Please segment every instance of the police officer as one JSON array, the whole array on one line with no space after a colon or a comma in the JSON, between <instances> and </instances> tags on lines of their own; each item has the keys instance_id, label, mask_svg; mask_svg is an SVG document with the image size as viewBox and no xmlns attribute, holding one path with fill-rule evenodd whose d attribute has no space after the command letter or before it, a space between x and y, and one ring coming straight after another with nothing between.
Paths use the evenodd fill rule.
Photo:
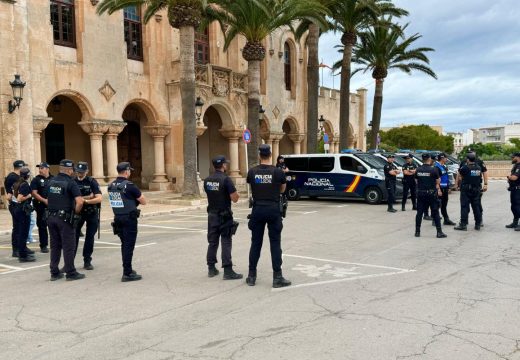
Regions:
<instances>
[{"instance_id":1,"label":"police officer","mask_svg":"<svg viewBox=\"0 0 520 360\"><path fill-rule=\"evenodd\" d=\"M482 221L482 216L480 202L482 187L482 177L483 175L481 167L476 162L476 157L474 153L468 153L467 158L467 164L462 166L459 170L457 187L460 188L461 216L460 223L455 228L455 230L467 231L468 218L470 209L470 204L473 211L475 220L475 230L480 230Z\"/></svg>"},{"instance_id":2,"label":"police officer","mask_svg":"<svg viewBox=\"0 0 520 360\"><path fill-rule=\"evenodd\" d=\"M438 169L440 177L440 185L442 192L442 197L440 198L441 202L441 212L444 220L443 223L445 225L457 225L451 221L447 212L447 207L449 198L450 186L448 170L446 166L447 157L445 153L441 153L437 155L437 160L435 163L435 167Z\"/></svg>"},{"instance_id":3,"label":"police officer","mask_svg":"<svg viewBox=\"0 0 520 360\"><path fill-rule=\"evenodd\" d=\"M417 210L416 203L417 205L416 199L417 201L416 194L416 186L415 175L417 167L413 161L413 157L410 153L403 158L406 160L406 164L404 164L402 168L403 172L403 190L402 207L402 211L406 211L405 207L407 200L408 196L408 192L410 192L412 205L413 206L413 210Z\"/></svg>"},{"instance_id":4,"label":"police officer","mask_svg":"<svg viewBox=\"0 0 520 360\"><path fill-rule=\"evenodd\" d=\"M72 178L74 171L74 164L71 160L63 159L59 165L59 174L49 181L47 186L48 202L48 217L47 221L50 237L50 262L51 282L63 278L63 272L66 274L66 280L77 280L85 278L85 275L77 272L74 265L75 245L75 224L79 218L80 213L83 205L83 200L79 188ZM64 265L62 273L59 268L59 264L62 250L63 249Z\"/></svg>"},{"instance_id":5,"label":"police officer","mask_svg":"<svg viewBox=\"0 0 520 360\"><path fill-rule=\"evenodd\" d=\"M76 232L76 248L75 255L77 252L81 229L86 222L86 231L83 250L84 268L86 270L93 270L94 268L91 262L94 248L94 239L95 235L98 230L98 225L100 205L102 200L102 194L98 182L93 178L88 175L88 162L78 162L75 169L77 174L74 180L79 188L84 201L83 207L81 212L81 216L77 225Z\"/></svg>"},{"instance_id":6,"label":"police officer","mask_svg":"<svg viewBox=\"0 0 520 360\"><path fill-rule=\"evenodd\" d=\"M15 206L17 202L16 197L13 197L13 186L20 176L20 170L27 164L22 160L17 160L13 162L13 171L7 175L4 181L4 188L5 188L9 211L11 215L12 221L11 244L12 242L12 257L19 257L17 241L15 235L18 231L19 223L15 220L14 215ZM28 253L34 254L34 251L27 249Z\"/></svg>"},{"instance_id":7,"label":"police officer","mask_svg":"<svg viewBox=\"0 0 520 360\"><path fill-rule=\"evenodd\" d=\"M260 165L249 170L247 177L247 183L251 185L253 205L248 226L252 233L251 246L249 256L249 271L246 283L250 286L254 286L256 282L257 272L257 266L260 256L266 223L267 224L270 243L271 256L273 272L273 287L276 288L289 286L291 282L283 277L281 267L282 263L281 232L283 227L280 206L280 195L285 191L286 185L286 179L283 171L271 165L272 161L271 149L269 145L262 144L259 148Z\"/></svg>"},{"instance_id":8,"label":"police officer","mask_svg":"<svg viewBox=\"0 0 520 360\"><path fill-rule=\"evenodd\" d=\"M440 177L438 172L432 165L432 160L430 154L426 153L422 154L423 165L417 168L415 176L417 183L417 202L416 229L415 236L420 238L420 231L423 214L425 210L429 207L433 216L437 230L437 238L445 238L448 236L442 232L442 230L438 208L438 197L442 196L442 191L440 185Z\"/></svg>"},{"instance_id":9,"label":"police officer","mask_svg":"<svg viewBox=\"0 0 520 360\"><path fill-rule=\"evenodd\" d=\"M481 227L484 227L483 218L483 212L482 199L483 193L487 191L488 181L488 171L486 166L483 160L479 159L477 154L475 150L473 148L469 148L467 154L467 156L471 154L475 156L475 163L480 167L482 174L481 183L482 185L482 178L484 183L481 190L478 201L482 219L481 222ZM467 159L465 161L461 163L459 168L460 168L465 164L467 163ZM459 177L460 172L458 175L457 173L457 178ZM457 180L457 184L458 183L460 179L458 179Z\"/></svg>"},{"instance_id":10,"label":"police officer","mask_svg":"<svg viewBox=\"0 0 520 360\"><path fill-rule=\"evenodd\" d=\"M393 204L395 203L395 199L397 176L400 172L397 168L394 163L395 157L392 153L387 156L387 163L384 167L385 183L388 194L388 207L387 211L394 213L398 210L393 209Z\"/></svg>"},{"instance_id":11,"label":"police officer","mask_svg":"<svg viewBox=\"0 0 520 360\"><path fill-rule=\"evenodd\" d=\"M19 179L15 182L12 188L13 196L17 200L14 206L14 219L18 224L16 229L15 238L19 255L19 262L32 262L36 260L34 254L27 251L28 249L26 243L30 230L31 214L33 210L31 202L31 189L28 182L30 174L30 171L26 166L20 170Z\"/></svg>"},{"instance_id":12,"label":"police officer","mask_svg":"<svg viewBox=\"0 0 520 360\"><path fill-rule=\"evenodd\" d=\"M117 165L118 178L108 186L109 202L114 214L114 223L113 221L114 234L118 235L121 241L121 247L123 270L122 282L135 281L141 280L142 276L136 273L132 267L132 259L136 241L138 229L138 219L140 215L140 211L137 205L146 205L146 199L139 189L129 179L133 169L129 162L122 162Z\"/></svg>"},{"instance_id":13,"label":"police officer","mask_svg":"<svg viewBox=\"0 0 520 360\"><path fill-rule=\"evenodd\" d=\"M519 221L520 217L520 152L517 152L512 155L512 159L513 167L511 171L511 175L507 176L509 186L508 189L510 192L511 210L513 214L513 222L505 227L515 229L515 231L520 231Z\"/></svg>"},{"instance_id":14,"label":"police officer","mask_svg":"<svg viewBox=\"0 0 520 360\"><path fill-rule=\"evenodd\" d=\"M47 197L47 185L53 177L50 173L48 162L42 162L35 166L39 168L39 174L32 179L30 186L32 191L33 203L37 218L36 223L38 230L40 249L42 253L48 253L48 235L46 215L47 206L48 202Z\"/></svg>"},{"instance_id":15,"label":"police officer","mask_svg":"<svg viewBox=\"0 0 520 360\"><path fill-rule=\"evenodd\" d=\"M285 158L281 155L280 154L277 158L277 160L276 167L282 169L283 172L285 173L289 171L289 169L286 165L284 159Z\"/></svg>"},{"instance_id":16,"label":"police officer","mask_svg":"<svg viewBox=\"0 0 520 360\"><path fill-rule=\"evenodd\" d=\"M212 160L215 172L204 180L204 189L207 195L208 203L208 231L207 235L208 243L207 257L208 273L208 277L214 277L220 273L215 266L217 262L217 250L221 239L222 245L221 255L224 271L223 280L230 280L241 279L244 275L235 273L233 269L231 252L232 248L232 234L235 223L233 220L233 214L231 210L231 200L235 203L239 200L239 195L231 179L226 175L227 167L229 163L225 156L219 155Z\"/></svg>"}]
</instances>

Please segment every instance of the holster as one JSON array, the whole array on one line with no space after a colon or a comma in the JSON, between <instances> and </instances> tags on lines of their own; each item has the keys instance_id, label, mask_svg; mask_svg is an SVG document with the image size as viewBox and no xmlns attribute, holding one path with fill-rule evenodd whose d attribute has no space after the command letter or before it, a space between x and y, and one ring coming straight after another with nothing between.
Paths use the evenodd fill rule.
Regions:
<instances>
[{"instance_id":1,"label":"holster","mask_svg":"<svg viewBox=\"0 0 520 360\"><path fill-rule=\"evenodd\" d=\"M115 235L119 235L121 231L121 229L118 223L114 221L115 222L111 222L111 225L113 230L113 234Z\"/></svg>"},{"instance_id":2,"label":"holster","mask_svg":"<svg viewBox=\"0 0 520 360\"><path fill-rule=\"evenodd\" d=\"M287 212L288 204L288 200L286 196L283 194L281 194L280 197L279 203L280 213L283 219L284 217L285 219Z\"/></svg>"},{"instance_id":3,"label":"holster","mask_svg":"<svg viewBox=\"0 0 520 360\"><path fill-rule=\"evenodd\" d=\"M254 204L254 201L252 197L249 198L249 204L248 202L249 208L252 208Z\"/></svg>"},{"instance_id":4,"label":"holster","mask_svg":"<svg viewBox=\"0 0 520 360\"><path fill-rule=\"evenodd\" d=\"M234 234L233 229L235 225L235 221L233 219L233 214L231 210L230 209L226 209L218 212L220 222L220 226L219 229L222 235L226 236L230 236ZM238 224L237 222L237 226L238 228ZM236 233L236 228L235 231Z\"/></svg>"},{"instance_id":5,"label":"holster","mask_svg":"<svg viewBox=\"0 0 520 360\"><path fill-rule=\"evenodd\" d=\"M34 208L31 203L31 201L26 200L22 205L22 209L26 215L31 215L31 214L34 210Z\"/></svg>"},{"instance_id":6,"label":"holster","mask_svg":"<svg viewBox=\"0 0 520 360\"><path fill-rule=\"evenodd\" d=\"M140 217L141 211L140 209L136 209L136 210L129 213L129 217L132 219L138 219Z\"/></svg>"}]
</instances>

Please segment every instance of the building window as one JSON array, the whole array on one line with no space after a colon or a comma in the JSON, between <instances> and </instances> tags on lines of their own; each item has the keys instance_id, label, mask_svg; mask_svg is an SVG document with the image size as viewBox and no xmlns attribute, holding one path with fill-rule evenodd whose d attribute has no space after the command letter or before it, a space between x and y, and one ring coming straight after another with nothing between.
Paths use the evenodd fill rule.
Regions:
<instances>
[{"instance_id":1,"label":"building window","mask_svg":"<svg viewBox=\"0 0 520 360\"><path fill-rule=\"evenodd\" d=\"M127 57L134 60L143 61L142 31L142 27L141 12L139 6L129 6L124 9L124 37L127 47Z\"/></svg>"},{"instance_id":2,"label":"building window","mask_svg":"<svg viewBox=\"0 0 520 360\"><path fill-rule=\"evenodd\" d=\"M291 90L291 52L289 44L286 42L284 46L284 74L285 86L286 90Z\"/></svg>"},{"instance_id":3,"label":"building window","mask_svg":"<svg viewBox=\"0 0 520 360\"><path fill-rule=\"evenodd\" d=\"M196 31L195 34L195 63L202 65L209 63L209 52L210 54L209 45L209 32L207 27L203 32Z\"/></svg>"},{"instance_id":4,"label":"building window","mask_svg":"<svg viewBox=\"0 0 520 360\"><path fill-rule=\"evenodd\" d=\"M64 124L54 124L50 123L45 130L45 147L46 159L49 164L54 165L58 165L61 160L65 158L65 149Z\"/></svg>"},{"instance_id":5,"label":"building window","mask_svg":"<svg viewBox=\"0 0 520 360\"><path fill-rule=\"evenodd\" d=\"M63 46L74 47L76 46L75 39L75 23L74 0L51 0L50 5L51 22L53 29L54 44Z\"/></svg>"}]
</instances>

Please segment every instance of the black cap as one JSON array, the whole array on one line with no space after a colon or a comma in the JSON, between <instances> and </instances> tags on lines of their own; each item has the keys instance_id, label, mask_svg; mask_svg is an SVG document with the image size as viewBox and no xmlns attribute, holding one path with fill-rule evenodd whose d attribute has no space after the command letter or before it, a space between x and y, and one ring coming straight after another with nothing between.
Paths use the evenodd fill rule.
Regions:
<instances>
[{"instance_id":1,"label":"black cap","mask_svg":"<svg viewBox=\"0 0 520 360\"><path fill-rule=\"evenodd\" d=\"M78 162L78 163L75 168L75 171L80 173L84 173L84 172L88 171L89 167L87 162Z\"/></svg>"},{"instance_id":2,"label":"black cap","mask_svg":"<svg viewBox=\"0 0 520 360\"><path fill-rule=\"evenodd\" d=\"M446 158L446 154L442 153L441 153L437 155L437 160L440 160Z\"/></svg>"},{"instance_id":3,"label":"black cap","mask_svg":"<svg viewBox=\"0 0 520 360\"><path fill-rule=\"evenodd\" d=\"M476 160L476 155L473 153L468 153L466 157L468 159L466 160L472 161L472 162Z\"/></svg>"},{"instance_id":4,"label":"black cap","mask_svg":"<svg viewBox=\"0 0 520 360\"><path fill-rule=\"evenodd\" d=\"M64 159L60 161L60 167L71 168L75 167L74 166L74 162L72 160L66 159Z\"/></svg>"},{"instance_id":5,"label":"black cap","mask_svg":"<svg viewBox=\"0 0 520 360\"><path fill-rule=\"evenodd\" d=\"M423 153L421 156L423 160L427 160L431 158L431 155L428 153Z\"/></svg>"},{"instance_id":6,"label":"black cap","mask_svg":"<svg viewBox=\"0 0 520 360\"><path fill-rule=\"evenodd\" d=\"M122 162L118 164L116 169L118 173L128 170L134 170L131 166L129 162Z\"/></svg>"},{"instance_id":7,"label":"black cap","mask_svg":"<svg viewBox=\"0 0 520 360\"><path fill-rule=\"evenodd\" d=\"M36 167L41 168L50 168L49 164L46 162L42 162L37 165L36 166Z\"/></svg>"},{"instance_id":8,"label":"black cap","mask_svg":"<svg viewBox=\"0 0 520 360\"><path fill-rule=\"evenodd\" d=\"M516 152L511 155L513 157L520 157L520 152Z\"/></svg>"},{"instance_id":9,"label":"black cap","mask_svg":"<svg viewBox=\"0 0 520 360\"><path fill-rule=\"evenodd\" d=\"M259 154L263 156L267 156L271 155L271 148L270 146L266 144L263 144L259 146Z\"/></svg>"},{"instance_id":10,"label":"black cap","mask_svg":"<svg viewBox=\"0 0 520 360\"><path fill-rule=\"evenodd\" d=\"M13 162L13 167L16 168L20 168L28 165L22 160L17 160Z\"/></svg>"},{"instance_id":11,"label":"black cap","mask_svg":"<svg viewBox=\"0 0 520 360\"><path fill-rule=\"evenodd\" d=\"M225 163L229 163L229 162L224 155L219 155L212 159L213 166L215 167L219 167L223 165Z\"/></svg>"},{"instance_id":12,"label":"black cap","mask_svg":"<svg viewBox=\"0 0 520 360\"><path fill-rule=\"evenodd\" d=\"M413 157L413 155L412 154L408 154L404 156L404 159L412 159Z\"/></svg>"},{"instance_id":13,"label":"black cap","mask_svg":"<svg viewBox=\"0 0 520 360\"><path fill-rule=\"evenodd\" d=\"M393 154L389 154L386 156L388 160L390 158L395 158L395 155Z\"/></svg>"},{"instance_id":14,"label":"black cap","mask_svg":"<svg viewBox=\"0 0 520 360\"><path fill-rule=\"evenodd\" d=\"M26 167L23 167L20 171L20 176L28 176L30 173L30 169Z\"/></svg>"}]
</instances>

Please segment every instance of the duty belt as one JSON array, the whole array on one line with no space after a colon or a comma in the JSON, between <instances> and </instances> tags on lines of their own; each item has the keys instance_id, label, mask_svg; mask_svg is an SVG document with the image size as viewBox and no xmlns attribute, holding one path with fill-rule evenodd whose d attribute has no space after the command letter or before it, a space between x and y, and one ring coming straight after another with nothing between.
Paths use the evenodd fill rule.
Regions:
<instances>
[{"instance_id":1,"label":"duty belt","mask_svg":"<svg viewBox=\"0 0 520 360\"><path fill-rule=\"evenodd\" d=\"M278 201L270 200L254 200L253 205L264 206L271 206L278 205Z\"/></svg>"},{"instance_id":2,"label":"duty belt","mask_svg":"<svg viewBox=\"0 0 520 360\"><path fill-rule=\"evenodd\" d=\"M435 194L436 191L434 190L418 190L418 194Z\"/></svg>"}]
</instances>

